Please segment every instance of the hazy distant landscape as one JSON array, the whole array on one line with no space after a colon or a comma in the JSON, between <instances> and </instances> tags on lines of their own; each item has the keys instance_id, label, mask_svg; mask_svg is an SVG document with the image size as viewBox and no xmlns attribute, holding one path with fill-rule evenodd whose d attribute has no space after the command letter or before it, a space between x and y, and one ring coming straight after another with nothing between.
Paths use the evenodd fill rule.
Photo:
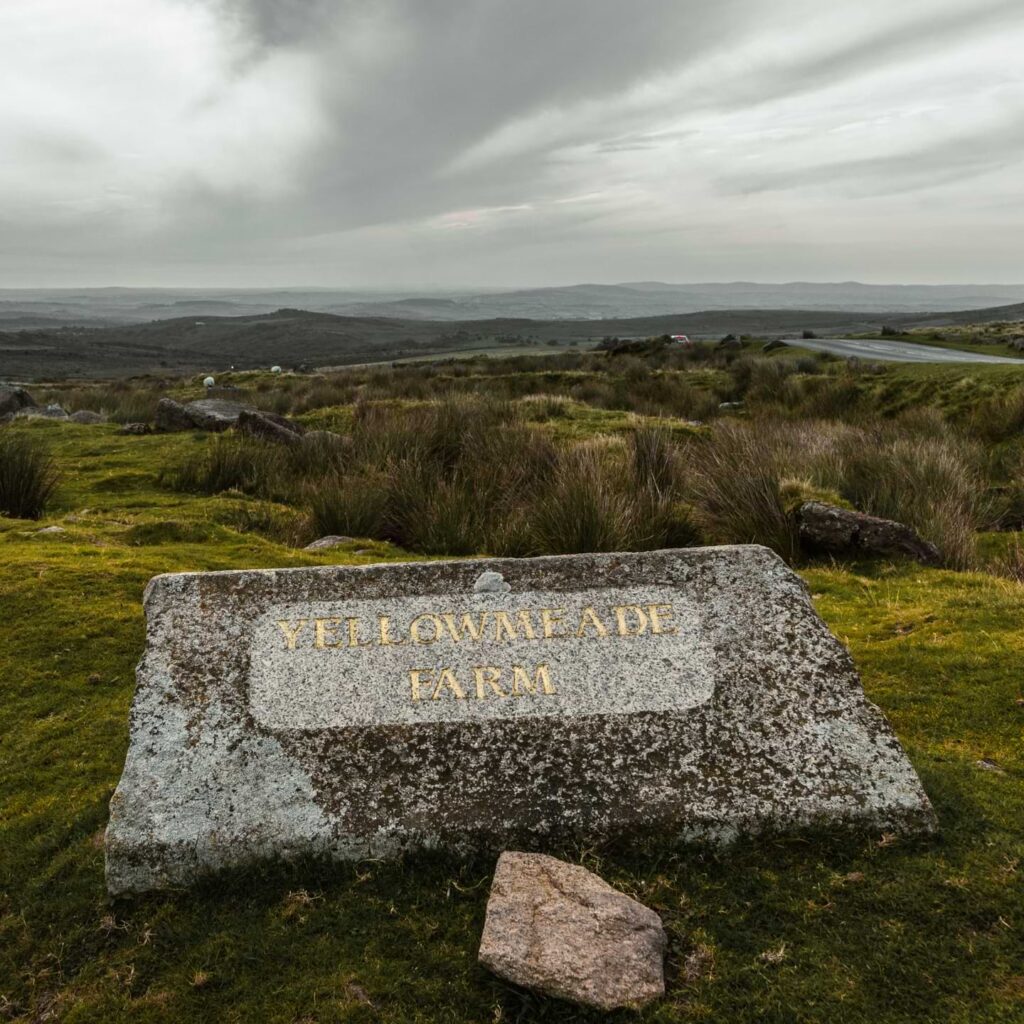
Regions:
<instances>
[{"instance_id":1,"label":"hazy distant landscape","mask_svg":"<svg viewBox=\"0 0 1024 1024\"><path fill-rule=\"evenodd\" d=\"M254 289L99 288L87 289L0 289L0 330L71 325L107 326L195 316L257 316L285 308L361 317L389 317L407 320L469 321L501 318L551 320L576 319L621 319L722 310L807 310L867 313L916 313L950 310L976 310L1024 302L1024 285L878 285L853 282L768 284L744 282L696 284L636 283L620 284L582 284L560 287L451 292L439 291L308 288Z\"/></svg>"},{"instance_id":2,"label":"hazy distant landscape","mask_svg":"<svg viewBox=\"0 0 1024 1024\"><path fill-rule=\"evenodd\" d=\"M714 341L727 334L771 338L811 331L825 335L876 332L883 327L898 329L1024 320L1024 288L976 286L958 288L848 285L580 286L481 297L339 302L340 291L186 293L122 289L18 293L0 319L0 378L28 379L255 368L277 364L310 368L539 345L588 345L607 337L638 338L677 333ZM971 304L1018 294L1018 304L983 307ZM891 305L871 311L865 306L886 301ZM830 308L813 305L831 298L836 302ZM427 315L444 308L450 316Z\"/></svg>"}]
</instances>

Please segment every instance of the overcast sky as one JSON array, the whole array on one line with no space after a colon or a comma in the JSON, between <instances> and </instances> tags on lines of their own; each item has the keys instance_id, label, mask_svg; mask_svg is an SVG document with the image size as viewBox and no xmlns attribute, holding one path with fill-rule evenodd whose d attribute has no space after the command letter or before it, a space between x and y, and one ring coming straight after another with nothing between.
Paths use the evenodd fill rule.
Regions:
<instances>
[{"instance_id":1,"label":"overcast sky","mask_svg":"<svg viewBox=\"0 0 1024 1024\"><path fill-rule=\"evenodd\" d=\"M644 280L860 280L876 282L1024 282L1024 0L113 0L0 0L0 286L143 285L474 287Z\"/></svg>"}]
</instances>

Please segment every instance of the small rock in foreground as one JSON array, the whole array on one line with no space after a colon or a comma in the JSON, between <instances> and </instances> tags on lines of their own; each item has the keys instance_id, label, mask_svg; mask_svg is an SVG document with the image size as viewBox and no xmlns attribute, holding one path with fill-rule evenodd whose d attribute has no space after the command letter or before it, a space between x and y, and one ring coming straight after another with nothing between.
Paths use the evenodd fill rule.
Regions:
<instances>
[{"instance_id":1,"label":"small rock in foreground","mask_svg":"<svg viewBox=\"0 0 1024 1024\"><path fill-rule=\"evenodd\" d=\"M499 857L489 900L479 954L480 962L503 979L531 990L603 1010L641 1006L665 994L663 958L667 939L657 913L615 889L586 869L545 855L506 851Z\"/></svg>"}]
</instances>

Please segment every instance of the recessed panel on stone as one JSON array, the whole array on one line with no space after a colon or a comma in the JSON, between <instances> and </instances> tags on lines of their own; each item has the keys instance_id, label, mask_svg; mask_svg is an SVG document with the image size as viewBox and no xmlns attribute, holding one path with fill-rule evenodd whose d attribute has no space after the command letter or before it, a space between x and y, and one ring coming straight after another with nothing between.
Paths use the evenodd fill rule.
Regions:
<instances>
[{"instance_id":1,"label":"recessed panel on stone","mask_svg":"<svg viewBox=\"0 0 1024 1024\"><path fill-rule=\"evenodd\" d=\"M754 546L643 553L168 575L152 580L145 596L148 632L131 719L131 744L107 831L107 878L112 893L185 884L202 872L267 856L383 857L414 847L539 845L555 837L598 836L652 829L689 839L827 823L868 825L906 832L934 829L934 814L913 770L880 712L866 700L849 656L816 615L801 581L771 552Z\"/></svg>"},{"instance_id":2,"label":"recessed panel on stone","mask_svg":"<svg viewBox=\"0 0 1024 1024\"><path fill-rule=\"evenodd\" d=\"M715 654L705 643L700 612L676 591L664 588L625 588L618 592L591 588L577 591L422 596L278 605L268 611L253 625L248 696L254 720L270 731L298 730L571 715L577 716L687 710L712 696Z\"/></svg>"}]
</instances>

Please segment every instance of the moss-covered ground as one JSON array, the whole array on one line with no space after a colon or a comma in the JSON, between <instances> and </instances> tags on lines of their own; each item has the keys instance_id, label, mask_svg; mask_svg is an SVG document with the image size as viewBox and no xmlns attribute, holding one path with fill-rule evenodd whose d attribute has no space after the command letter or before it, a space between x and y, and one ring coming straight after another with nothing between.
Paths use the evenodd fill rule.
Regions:
<instances>
[{"instance_id":1,"label":"moss-covered ground","mask_svg":"<svg viewBox=\"0 0 1024 1024\"><path fill-rule=\"evenodd\" d=\"M243 526L262 519L255 503L240 496L190 497L159 488L156 471L203 443L189 435L120 438L113 427L40 423L26 428L52 440L65 475L51 517L38 523L0 520L0 1019L75 1022L567 1021L592 1019L575 1008L514 991L478 968L475 958L493 861L429 855L392 863L278 865L223 875L192 890L110 903L104 892L102 844L108 801L124 760L134 667L143 647L142 589L152 575L169 571L372 561L410 557L386 545L359 541L317 556L287 547ZM611 844L551 851L584 863L659 911L670 930L669 995L638 1018L653 1021L799 1022L1024 1022L1024 586L995 577L877 564L811 567L802 571L822 615L853 653L869 695L888 715L932 797L942 825L941 838L917 844L875 834L763 838L717 853L652 840L639 849ZM51 524L67 532L40 535Z\"/></svg>"}]
</instances>

